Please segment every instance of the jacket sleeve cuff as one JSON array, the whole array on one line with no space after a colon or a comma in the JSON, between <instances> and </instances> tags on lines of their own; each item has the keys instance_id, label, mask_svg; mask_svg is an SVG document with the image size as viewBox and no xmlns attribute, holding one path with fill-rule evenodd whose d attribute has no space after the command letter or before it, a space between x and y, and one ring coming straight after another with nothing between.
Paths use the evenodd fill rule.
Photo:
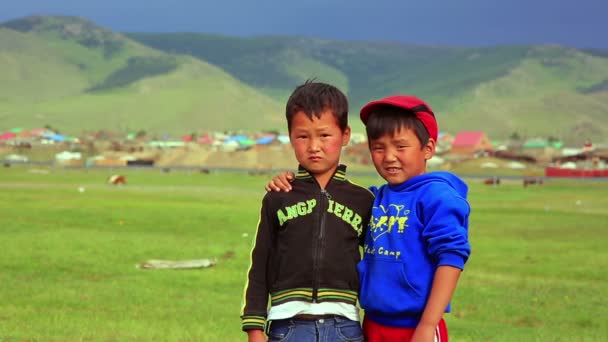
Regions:
<instances>
[{"instance_id":1,"label":"jacket sleeve cuff","mask_svg":"<svg viewBox=\"0 0 608 342\"><path fill-rule=\"evenodd\" d=\"M243 315L245 316L241 316L242 322L242 329L243 331L252 330L265 330L266 322L266 318L265 316Z\"/></svg>"},{"instance_id":2,"label":"jacket sleeve cuff","mask_svg":"<svg viewBox=\"0 0 608 342\"><path fill-rule=\"evenodd\" d=\"M442 253L439 257L439 261L437 266L450 266L458 268L462 270L464 269L465 261L466 263L466 258L461 255L462 254L454 253Z\"/></svg>"}]
</instances>

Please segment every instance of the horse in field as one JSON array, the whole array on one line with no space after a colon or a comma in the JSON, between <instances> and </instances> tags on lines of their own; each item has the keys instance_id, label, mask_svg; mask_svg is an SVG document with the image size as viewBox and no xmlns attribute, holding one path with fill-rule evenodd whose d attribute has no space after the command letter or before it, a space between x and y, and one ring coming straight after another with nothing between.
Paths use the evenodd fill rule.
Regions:
<instances>
[{"instance_id":1,"label":"horse in field","mask_svg":"<svg viewBox=\"0 0 608 342\"><path fill-rule=\"evenodd\" d=\"M500 183L500 178L496 177L492 177L490 178L484 179L483 184L488 185L499 185Z\"/></svg>"},{"instance_id":2,"label":"horse in field","mask_svg":"<svg viewBox=\"0 0 608 342\"><path fill-rule=\"evenodd\" d=\"M524 177L523 182L523 186L526 187L530 185L542 185L543 183L543 179L539 177Z\"/></svg>"},{"instance_id":3,"label":"horse in field","mask_svg":"<svg viewBox=\"0 0 608 342\"><path fill-rule=\"evenodd\" d=\"M107 184L114 185L126 185L126 176L122 175L111 175L107 180Z\"/></svg>"}]
</instances>

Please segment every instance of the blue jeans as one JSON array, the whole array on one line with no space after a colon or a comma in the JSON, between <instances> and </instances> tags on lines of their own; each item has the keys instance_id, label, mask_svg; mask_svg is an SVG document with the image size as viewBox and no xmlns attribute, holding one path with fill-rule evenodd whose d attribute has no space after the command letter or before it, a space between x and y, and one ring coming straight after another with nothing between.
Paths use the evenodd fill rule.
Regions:
<instances>
[{"instance_id":1,"label":"blue jeans","mask_svg":"<svg viewBox=\"0 0 608 342\"><path fill-rule=\"evenodd\" d=\"M271 322L268 342L339 342L343 341L348 342L363 342L364 340L360 323L341 317L334 317L336 318L322 319L312 321L291 319L277 320Z\"/></svg>"}]
</instances>

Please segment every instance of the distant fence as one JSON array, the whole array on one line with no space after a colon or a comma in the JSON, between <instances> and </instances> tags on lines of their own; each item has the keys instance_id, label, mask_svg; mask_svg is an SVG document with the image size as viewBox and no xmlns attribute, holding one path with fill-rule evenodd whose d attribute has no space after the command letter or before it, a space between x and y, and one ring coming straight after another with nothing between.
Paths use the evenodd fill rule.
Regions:
<instances>
[{"instance_id":1,"label":"distant fence","mask_svg":"<svg viewBox=\"0 0 608 342\"><path fill-rule=\"evenodd\" d=\"M548 167L546 169L546 177L556 177L579 178L601 178L608 177L608 169L569 169Z\"/></svg>"}]
</instances>

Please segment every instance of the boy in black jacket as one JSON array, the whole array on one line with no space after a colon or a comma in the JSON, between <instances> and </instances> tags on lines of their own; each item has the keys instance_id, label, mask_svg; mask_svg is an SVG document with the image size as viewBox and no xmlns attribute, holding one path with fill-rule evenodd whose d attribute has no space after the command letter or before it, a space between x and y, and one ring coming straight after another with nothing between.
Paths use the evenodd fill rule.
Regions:
<instances>
[{"instance_id":1,"label":"boy in black jacket","mask_svg":"<svg viewBox=\"0 0 608 342\"><path fill-rule=\"evenodd\" d=\"M339 164L341 150L350 140L350 130L347 120L348 106L346 96L336 87L324 83L308 81L295 89L286 104L286 115L291 143L299 164L298 171L290 192L269 192L264 197L246 286L242 318L243 328L248 334L249 341L267 341L264 332L267 321L272 321L269 330L269 340L294 341L363 341L356 304L359 287L359 281L356 266L360 259L359 247L365 234L374 197L368 189L349 182L345 177L345 166Z\"/></svg>"}]
</instances>

